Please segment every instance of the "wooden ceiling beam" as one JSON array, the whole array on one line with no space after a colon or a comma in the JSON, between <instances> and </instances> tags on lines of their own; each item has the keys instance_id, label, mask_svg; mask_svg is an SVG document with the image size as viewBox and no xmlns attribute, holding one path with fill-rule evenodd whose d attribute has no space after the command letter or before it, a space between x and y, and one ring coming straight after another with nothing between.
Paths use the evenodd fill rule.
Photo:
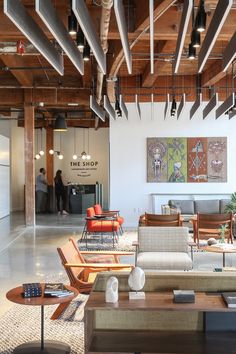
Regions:
<instances>
[{"instance_id":1,"label":"wooden ceiling beam","mask_svg":"<svg viewBox=\"0 0 236 354\"><path fill-rule=\"evenodd\" d=\"M142 86L145 87L149 87L153 86L153 85L156 80L156 79L160 74L160 70L165 68L164 67L170 64L164 61L161 62L157 60L155 60L154 63L154 74L151 74L150 71L150 63L147 64L143 72L142 77ZM158 41L158 42L154 50L155 54L161 53L165 51L165 49L167 46L167 41Z\"/></svg>"},{"instance_id":2,"label":"wooden ceiling beam","mask_svg":"<svg viewBox=\"0 0 236 354\"><path fill-rule=\"evenodd\" d=\"M82 89L38 89L32 88L32 101L34 105L40 102L44 102L44 104L65 104L73 102L73 103L77 103L80 105L84 105L89 106L89 96L90 90ZM21 106L24 102L24 90L20 88L0 88L0 101L2 106L9 106L14 105Z\"/></svg>"},{"instance_id":3,"label":"wooden ceiling beam","mask_svg":"<svg viewBox=\"0 0 236 354\"><path fill-rule=\"evenodd\" d=\"M227 72L223 72L222 69L222 60L215 60L209 68L202 73L202 87L213 86L224 77L226 76Z\"/></svg>"},{"instance_id":4,"label":"wooden ceiling beam","mask_svg":"<svg viewBox=\"0 0 236 354\"><path fill-rule=\"evenodd\" d=\"M33 84L33 76L32 72L33 71L21 69L23 70L16 70L10 69L11 72L15 77L21 86L25 86L25 87L34 85ZM25 67L29 66L25 63L24 57L17 55L2 55L1 58L2 62L8 67L10 68L19 67Z\"/></svg>"}]
</instances>

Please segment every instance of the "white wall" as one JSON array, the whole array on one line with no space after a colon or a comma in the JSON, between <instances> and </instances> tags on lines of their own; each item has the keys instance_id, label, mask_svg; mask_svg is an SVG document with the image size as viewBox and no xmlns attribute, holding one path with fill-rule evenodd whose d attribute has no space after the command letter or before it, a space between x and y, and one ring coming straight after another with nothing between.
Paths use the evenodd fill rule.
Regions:
<instances>
[{"instance_id":1,"label":"white wall","mask_svg":"<svg viewBox=\"0 0 236 354\"><path fill-rule=\"evenodd\" d=\"M95 184L97 181L103 184L104 190L104 208L108 208L108 191L109 169L109 128L101 128L97 130L93 129L89 129L89 152L91 156L91 160L87 161L81 159L73 160L72 157L75 151L78 156L84 149L88 154L88 129L81 129L77 128L75 132L73 128L69 128L66 132L61 132L61 146L60 143L60 133L56 132L54 134L54 150L60 150L64 156L63 160L59 160L56 154L54 156L54 175L57 170L61 169L64 177L68 182L86 184ZM36 176L41 167L45 167L45 155L39 160L35 160ZM41 145L41 133L39 130L38 135L38 148L40 151ZM43 149L45 152L45 131L43 128ZM35 140L35 154L37 151L37 139ZM76 143L74 147L74 140L76 140ZM72 166L70 163L76 163ZM36 133L36 138L37 138L37 131ZM83 166L84 163L87 166Z\"/></svg>"},{"instance_id":2,"label":"white wall","mask_svg":"<svg viewBox=\"0 0 236 354\"><path fill-rule=\"evenodd\" d=\"M146 211L151 212L151 193L171 193L175 194L182 193L233 193L236 189L236 118L229 120L226 115L216 120L213 113L203 121L201 111L190 121L189 117L190 103L187 104L186 110L184 116L179 119L173 118L164 119L164 103L158 103L154 104L154 119L151 121L151 103L145 103L141 104L141 121L138 117L133 103L127 104L129 112L129 119L122 118L115 121L111 119L110 133L110 209L120 209L121 214L125 217L125 226L137 226L139 215ZM227 136L228 158L228 181L224 183L148 183L146 174L147 164L146 137L196 137Z\"/></svg>"},{"instance_id":3,"label":"white wall","mask_svg":"<svg viewBox=\"0 0 236 354\"><path fill-rule=\"evenodd\" d=\"M10 212L10 149L9 138L8 138L4 136L0 135L0 179L1 183L0 194L0 218L7 216Z\"/></svg>"}]
</instances>

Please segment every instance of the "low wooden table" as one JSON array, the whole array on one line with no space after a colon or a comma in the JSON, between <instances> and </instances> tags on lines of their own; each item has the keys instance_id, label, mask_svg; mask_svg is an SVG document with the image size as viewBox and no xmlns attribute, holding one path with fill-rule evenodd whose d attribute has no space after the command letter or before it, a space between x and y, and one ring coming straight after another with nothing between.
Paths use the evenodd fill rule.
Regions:
<instances>
[{"instance_id":1,"label":"low wooden table","mask_svg":"<svg viewBox=\"0 0 236 354\"><path fill-rule=\"evenodd\" d=\"M58 297L48 298L43 296L45 284L41 284L42 288L42 296L38 297L24 298L22 295L23 291L23 287L21 286L11 289L6 295L7 299L12 302L23 305L37 306L41 306L41 340L32 342L25 343L17 347L13 350L13 354L68 354L71 350L69 345L61 342L55 341L44 341L44 305L52 305L70 302L78 295L78 290L70 286L66 285L66 289L73 291L73 294L68 296L57 298Z\"/></svg>"},{"instance_id":2,"label":"low wooden table","mask_svg":"<svg viewBox=\"0 0 236 354\"><path fill-rule=\"evenodd\" d=\"M228 253L236 253L236 246L231 244L225 244L225 248L224 246L215 246L217 245L203 247L202 249L206 251L206 252L221 253L222 253L223 257L223 267L225 267L225 254Z\"/></svg>"}]
</instances>

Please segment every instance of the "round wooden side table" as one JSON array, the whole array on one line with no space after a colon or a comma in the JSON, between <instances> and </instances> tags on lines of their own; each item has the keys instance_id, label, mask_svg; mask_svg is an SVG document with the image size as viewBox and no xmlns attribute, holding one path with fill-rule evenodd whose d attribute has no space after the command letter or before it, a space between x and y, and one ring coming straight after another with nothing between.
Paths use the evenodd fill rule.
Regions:
<instances>
[{"instance_id":1,"label":"round wooden side table","mask_svg":"<svg viewBox=\"0 0 236 354\"><path fill-rule=\"evenodd\" d=\"M42 288L42 296L38 297L24 298L22 295L23 291L23 287L21 286L14 288L7 292L6 296L9 301L19 304L26 305L37 306L41 306L41 341L35 341L22 344L13 350L13 354L69 354L71 350L70 346L68 344L58 341L44 340L44 305L52 305L70 302L77 296L79 292L74 288L70 286L66 285L66 288L71 291L73 291L73 294L63 297L55 297L49 298L43 296L45 284L41 284Z\"/></svg>"}]
</instances>

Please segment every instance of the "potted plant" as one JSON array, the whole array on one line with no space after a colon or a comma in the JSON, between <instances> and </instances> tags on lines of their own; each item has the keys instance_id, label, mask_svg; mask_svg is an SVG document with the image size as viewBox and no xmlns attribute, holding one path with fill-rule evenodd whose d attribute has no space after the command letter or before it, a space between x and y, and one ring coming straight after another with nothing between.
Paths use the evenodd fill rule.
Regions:
<instances>
[{"instance_id":1,"label":"potted plant","mask_svg":"<svg viewBox=\"0 0 236 354\"><path fill-rule=\"evenodd\" d=\"M228 230L228 225L226 224L222 224L220 225L219 234L220 236L219 243L225 243L225 234Z\"/></svg>"}]
</instances>

